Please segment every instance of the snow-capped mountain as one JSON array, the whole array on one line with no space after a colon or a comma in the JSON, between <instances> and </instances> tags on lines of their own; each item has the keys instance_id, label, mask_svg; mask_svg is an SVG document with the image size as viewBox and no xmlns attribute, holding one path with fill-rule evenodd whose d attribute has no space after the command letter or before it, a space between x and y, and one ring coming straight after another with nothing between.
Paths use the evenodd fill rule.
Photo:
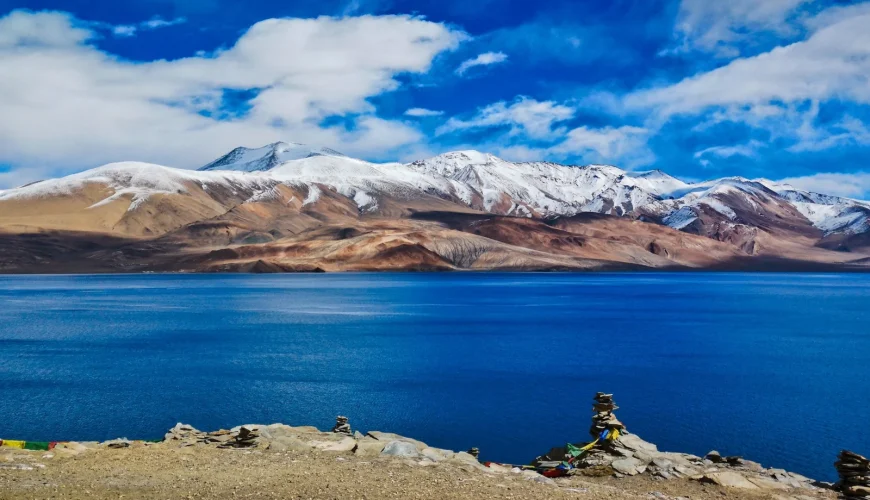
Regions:
<instances>
[{"instance_id":1,"label":"snow-capped mountain","mask_svg":"<svg viewBox=\"0 0 870 500\"><path fill-rule=\"evenodd\" d=\"M808 192L766 180L752 180L736 177L689 184L658 170L632 173L609 165L567 166L548 162L511 162L479 151L456 151L406 164L395 163L377 164L348 157L331 149L281 142L254 149L239 147L195 172L133 162L112 164L62 178L0 192L0 200L43 197L72 192L102 182L110 191L96 206L129 196L131 212L153 195L190 193L192 185L211 193L245 193L245 199L261 199L281 185L304 190L309 204L315 201L324 188L352 201L361 213L379 211L382 199L411 201L426 197L494 214L539 218L547 218L591 212L650 220L680 230L711 236L737 226L755 227L774 232L780 230L806 234L813 227L825 234L840 232L855 234L870 231L870 204L845 198Z\"/></svg>"},{"instance_id":2,"label":"snow-capped mountain","mask_svg":"<svg viewBox=\"0 0 870 500\"><path fill-rule=\"evenodd\" d=\"M486 211L516 215L538 215L542 216L569 215L584 212L613 213L617 215L624 215L636 208L655 201L672 190L685 186L682 182L661 172L629 173L616 167L603 165L567 166L545 162L529 162L517 163L506 161L495 156L474 151L457 151L410 163L408 167L418 172L445 178L458 183L465 202L472 205L475 197L481 200L481 208Z\"/></svg>"},{"instance_id":3,"label":"snow-capped mountain","mask_svg":"<svg viewBox=\"0 0 870 500\"><path fill-rule=\"evenodd\" d=\"M304 144L277 142L260 148L253 148L239 147L218 159L200 168L201 171L220 170L231 170L251 172L268 170L288 161L320 156L343 157L344 155L332 149L319 147L311 147Z\"/></svg>"},{"instance_id":4,"label":"snow-capped mountain","mask_svg":"<svg viewBox=\"0 0 870 500\"><path fill-rule=\"evenodd\" d=\"M817 193L800 190L787 184L775 183L767 181L761 181L789 202L819 229L823 231L826 235L835 233L858 234L870 231L870 203L848 198Z\"/></svg>"},{"instance_id":5,"label":"snow-capped mountain","mask_svg":"<svg viewBox=\"0 0 870 500\"><path fill-rule=\"evenodd\" d=\"M212 270L497 269L601 269L610 266L752 268L766 269L769 262L784 262L783 266L847 266L863 269L870 265L870 203L800 190L776 182L735 177L688 184L661 171L629 172L610 165L569 166L546 162L511 162L479 151L456 151L407 164L366 162L329 149L277 142L261 148L238 148L196 171L135 162L117 163L0 192L0 268L21 272L43 272L48 261L60 272L84 270Z\"/></svg>"}]
</instances>

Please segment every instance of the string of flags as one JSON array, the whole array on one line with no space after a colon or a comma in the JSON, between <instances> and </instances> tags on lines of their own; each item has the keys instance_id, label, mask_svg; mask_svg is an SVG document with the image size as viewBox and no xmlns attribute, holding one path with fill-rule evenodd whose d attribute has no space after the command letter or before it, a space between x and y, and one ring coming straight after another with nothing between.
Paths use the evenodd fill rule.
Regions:
<instances>
[{"instance_id":1,"label":"string of flags","mask_svg":"<svg viewBox=\"0 0 870 500\"><path fill-rule=\"evenodd\" d=\"M39 451L46 451L54 449L58 442L27 441L17 440L8 440L0 439L0 447L14 448L19 449Z\"/></svg>"}]
</instances>

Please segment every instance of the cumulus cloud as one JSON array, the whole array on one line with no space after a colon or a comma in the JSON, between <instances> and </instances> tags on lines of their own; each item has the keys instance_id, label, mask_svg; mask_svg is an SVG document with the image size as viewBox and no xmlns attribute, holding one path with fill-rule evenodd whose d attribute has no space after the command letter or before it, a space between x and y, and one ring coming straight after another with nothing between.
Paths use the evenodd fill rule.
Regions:
<instances>
[{"instance_id":1,"label":"cumulus cloud","mask_svg":"<svg viewBox=\"0 0 870 500\"><path fill-rule=\"evenodd\" d=\"M629 108L642 109L656 108L664 115L699 112L714 106L745 105L765 105L810 100L844 99L862 103L870 103L870 88L867 84L870 72L870 12L839 20L816 31L806 40L772 50L753 57L737 59L720 68L685 79L675 84L638 91L626 97L625 103Z\"/></svg>"},{"instance_id":2,"label":"cumulus cloud","mask_svg":"<svg viewBox=\"0 0 870 500\"><path fill-rule=\"evenodd\" d=\"M779 47L755 56L736 59L716 69L692 76L672 84L637 90L624 95L621 99L597 99L616 111L642 114L646 119L647 127L657 129L674 117L686 118L697 117L702 120L693 128L700 131L724 122L738 123L760 130L791 152L817 151L847 145L868 145L867 128L859 119L843 116L841 120L832 122L829 113L822 118L820 111L829 103L839 106L842 114L844 105L851 107L859 117L866 113L857 108L870 107L870 29L870 10L865 3L849 7L830 9L802 20L808 31L804 40Z\"/></svg>"},{"instance_id":3,"label":"cumulus cloud","mask_svg":"<svg viewBox=\"0 0 870 500\"><path fill-rule=\"evenodd\" d=\"M436 54L455 48L466 35L444 25L409 16L374 16L304 19L272 19L256 23L229 48L187 58L140 63L124 60L87 43L96 35L86 24L65 13L18 11L0 19L0 120L0 161L15 167L61 165L71 170L110 161L133 159L193 168L238 145L256 146L278 140L292 140L335 147L348 153L365 156L378 155L421 139L420 131L403 122L380 119L368 98L400 87L396 74L427 72ZM228 113L228 93L250 93L244 112ZM320 126L327 117L338 115L352 117L338 126Z\"/></svg>"},{"instance_id":4,"label":"cumulus cloud","mask_svg":"<svg viewBox=\"0 0 870 500\"><path fill-rule=\"evenodd\" d=\"M821 173L808 176L785 178L777 182L791 185L802 190L840 196L850 198L867 198L870 194L870 172L857 172L853 173Z\"/></svg>"},{"instance_id":5,"label":"cumulus cloud","mask_svg":"<svg viewBox=\"0 0 870 500\"><path fill-rule=\"evenodd\" d=\"M672 52L703 51L726 57L735 57L740 54L739 45L764 32L770 32L782 35L795 31L791 22L799 7L812 0L735 0L721 1L699 0L681 0L675 31L678 44Z\"/></svg>"},{"instance_id":6,"label":"cumulus cloud","mask_svg":"<svg viewBox=\"0 0 870 500\"><path fill-rule=\"evenodd\" d=\"M444 113L444 111L437 110L433 110L422 108L411 108L406 110L404 114L411 117L431 117L442 116Z\"/></svg>"},{"instance_id":7,"label":"cumulus cloud","mask_svg":"<svg viewBox=\"0 0 870 500\"><path fill-rule=\"evenodd\" d=\"M489 105L479 110L474 116L467 120L452 117L435 132L440 135L466 130L499 127L508 127L510 136L522 134L534 139L545 139L564 132L564 130L553 129L554 125L572 118L576 112L573 107L549 101L539 101L526 97L520 97L510 103L503 101Z\"/></svg>"},{"instance_id":8,"label":"cumulus cloud","mask_svg":"<svg viewBox=\"0 0 870 500\"><path fill-rule=\"evenodd\" d=\"M507 55L501 52L487 52L481 54L474 58L462 62L455 72L460 76L464 74L472 68L480 66L487 66L502 63L508 59Z\"/></svg>"}]
</instances>

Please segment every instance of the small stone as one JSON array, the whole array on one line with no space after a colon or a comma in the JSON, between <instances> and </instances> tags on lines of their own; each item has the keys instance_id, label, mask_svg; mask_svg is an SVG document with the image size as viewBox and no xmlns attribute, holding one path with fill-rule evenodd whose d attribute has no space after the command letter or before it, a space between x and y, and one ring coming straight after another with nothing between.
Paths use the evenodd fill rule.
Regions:
<instances>
[{"instance_id":1,"label":"small stone","mask_svg":"<svg viewBox=\"0 0 870 500\"><path fill-rule=\"evenodd\" d=\"M714 463L720 463L724 460L723 459L719 452L715 450L708 452L705 456L706 459L709 460Z\"/></svg>"},{"instance_id":2,"label":"small stone","mask_svg":"<svg viewBox=\"0 0 870 500\"><path fill-rule=\"evenodd\" d=\"M843 491L847 496L862 497L870 497L870 486L859 486L855 485L844 489Z\"/></svg>"},{"instance_id":3,"label":"small stone","mask_svg":"<svg viewBox=\"0 0 870 500\"><path fill-rule=\"evenodd\" d=\"M118 439L107 441L103 443L106 447L115 449L124 448L130 447L131 443L129 440L121 438L123 439Z\"/></svg>"}]
</instances>

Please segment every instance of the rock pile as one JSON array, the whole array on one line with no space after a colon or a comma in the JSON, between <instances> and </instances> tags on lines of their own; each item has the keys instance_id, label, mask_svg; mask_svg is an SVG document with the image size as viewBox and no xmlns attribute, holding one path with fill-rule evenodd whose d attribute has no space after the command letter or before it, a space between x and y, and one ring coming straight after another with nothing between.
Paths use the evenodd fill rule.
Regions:
<instances>
[{"instance_id":1,"label":"rock pile","mask_svg":"<svg viewBox=\"0 0 870 500\"><path fill-rule=\"evenodd\" d=\"M350 426L348 417L344 416L336 416L336 423L332 430L333 433L338 433L345 434L349 436L353 434Z\"/></svg>"},{"instance_id":2,"label":"rock pile","mask_svg":"<svg viewBox=\"0 0 870 500\"><path fill-rule=\"evenodd\" d=\"M242 426L233 440L228 440L220 445L218 447L227 448L248 448L257 446L260 433L258 429L254 427Z\"/></svg>"},{"instance_id":3,"label":"rock pile","mask_svg":"<svg viewBox=\"0 0 870 500\"><path fill-rule=\"evenodd\" d=\"M837 470L840 480L838 488L845 498L850 499L861 499L870 498L870 459L846 450L842 450L838 457L838 461L834 464Z\"/></svg>"},{"instance_id":4,"label":"rock pile","mask_svg":"<svg viewBox=\"0 0 870 500\"><path fill-rule=\"evenodd\" d=\"M592 426L590 429L591 436L596 439L606 430L612 430L616 429L622 431L625 427L615 416L613 412L618 409L613 400L613 395L598 392L594 398L595 403L593 407L594 415L592 419Z\"/></svg>"},{"instance_id":5,"label":"rock pile","mask_svg":"<svg viewBox=\"0 0 870 500\"><path fill-rule=\"evenodd\" d=\"M802 494L815 491L814 482L806 477L779 469L766 469L759 464L736 456L722 456L719 452L711 451L704 458L688 454L659 451L655 444L649 443L627 430L614 414L618 408L614 402L613 395L598 392L594 398L592 425L589 433L597 441L573 444L553 448L545 455L538 457L532 464L539 473L552 477L563 475L601 476L610 475L618 478L643 474L651 476L657 480L688 479L730 488L765 491L798 491ZM857 484L857 477L864 477L852 474L852 484ZM856 496L861 490L849 489ZM860 500L870 500L869 494ZM856 469L850 465L849 470Z\"/></svg>"}]
</instances>

